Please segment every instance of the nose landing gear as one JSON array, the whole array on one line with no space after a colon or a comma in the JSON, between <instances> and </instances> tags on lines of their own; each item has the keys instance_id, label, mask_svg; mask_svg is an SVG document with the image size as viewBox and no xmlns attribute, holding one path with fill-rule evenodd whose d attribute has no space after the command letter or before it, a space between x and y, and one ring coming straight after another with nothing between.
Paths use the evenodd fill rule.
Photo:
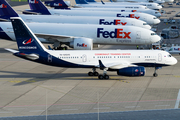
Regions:
<instances>
[{"instance_id":1,"label":"nose landing gear","mask_svg":"<svg viewBox=\"0 0 180 120\"><path fill-rule=\"evenodd\" d=\"M156 77L158 76L157 71L156 73L157 70L163 68L161 67L155 67L155 70L153 76Z\"/></svg>"}]
</instances>

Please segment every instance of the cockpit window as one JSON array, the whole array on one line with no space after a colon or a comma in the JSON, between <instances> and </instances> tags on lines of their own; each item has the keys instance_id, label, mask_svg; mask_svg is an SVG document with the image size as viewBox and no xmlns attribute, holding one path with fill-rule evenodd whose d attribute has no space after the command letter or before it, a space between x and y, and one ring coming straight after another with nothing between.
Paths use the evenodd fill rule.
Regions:
<instances>
[{"instance_id":1,"label":"cockpit window","mask_svg":"<svg viewBox=\"0 0 180 120\"><path fill-rule=\"evenodd\" d=\"M172 57L169 53L168 57Z\"/></svg>"},{"instance_id":2,"label":"cockpit window","mask_svg":"<svg viewBox=\"0 0 180 120\"><path fill-rule=\"evenodd\" d=\"M157 17L152 18L155 19L157 19Z\"/></svg>"},{"instance_id":3,"label":"cockpit window","mask_svg":"<svg viewBox=\"0 0 180 120\"><path fill-rule=\"evenodd\" d=\"M143 25L149 25L147 23L143 23Z\"/></svg>"},{"instance_id":4,"label":"cockpit window","mask_svg":"<svg viewBox=\"0 0 180 120\"><path fill-rule=\"evenodd\" d=\"M155 33L151 33L151 35L158 35Z\"/></svg>"},{"instance_id":5,"label":"cockpit window","mask_svg":"<svg viewBox=\"0 0 180 120\"><path fill-rule=\"evenodd\" d=\"M158 14L158 12L155 12L155 14Z\"/></svg>"}]
</instances>

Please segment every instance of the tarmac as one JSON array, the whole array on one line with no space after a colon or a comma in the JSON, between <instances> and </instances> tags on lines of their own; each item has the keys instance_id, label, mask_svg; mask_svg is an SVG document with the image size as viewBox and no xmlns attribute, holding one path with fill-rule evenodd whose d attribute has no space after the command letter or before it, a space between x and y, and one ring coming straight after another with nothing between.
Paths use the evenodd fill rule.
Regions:
<instances>
[{"instance_id":1,"label":"tarmac","mask_svg":"<svg viewBox=\"0 0 180 120\"><path fill-rule=\"evenodd\" d=\"M90 77L86 74L92 69L75 68L77 69L47 66L18 58L14 56L9 52L3 49L6 48L17 49L16 42L0 39L0 46L0 117L28 116L51 115L77 114L82 113L97 113L108 112L131 111L163 109L179 109L180 93L180 56L175 54L174 57L177 57L178 62L175 66L164 67L158 71L158 77L153 77L154 68L146 68L146 75L143 77L131 77L117 76L116 72L107 72L111 79L107 80L100 80L96 77ZM127 46L103 46L98 49L123 49ZM13 7L17 10L21 8L24 9L29 9L26 4L25 5ZM99 74L103 71L98 70Z\"/></svg>"}]
</instances>

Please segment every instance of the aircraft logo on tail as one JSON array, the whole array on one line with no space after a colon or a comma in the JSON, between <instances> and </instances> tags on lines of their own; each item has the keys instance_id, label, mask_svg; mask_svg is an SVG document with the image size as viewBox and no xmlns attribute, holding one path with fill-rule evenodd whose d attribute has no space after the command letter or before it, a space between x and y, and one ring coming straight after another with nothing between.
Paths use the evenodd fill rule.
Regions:
<instances>
[{"instance_id":1,"label":"aircraft logo on tail","mask_svg":"<svg viewBox=\"0 0 180 120\"><path fill-rule=\"evenodd\" d=\"M37 4L39 2L36 0L29 0L29 3L32 3Z\"/></svg>"},{"instance_id":2,"label":"aircraft logo on tail","mask_svg":"<svg viewBox=\"0 0 180 120\"><path fill-rule=\"evenodd\" d=\"M3 4L2 5L1 3L0 8L7 8L7 5Z\"/></svg>"},{"instance_id":3,"label":"aircraft logo on tail","mask_svg":"<svg viewBox=\"0 0 180 120\"><path fill-rule=\"evenodd\" d=\"M135 72L138 72L138 69L136 69Z\"/></svg>"},{"instance_id":4,"label":"aircraft logo on tail","mask_svg":"<svg viewBox=\"0 0 180 120\"><path fill-rule=\"evenodd\" d=\"M64 6L60 3L54 3L54 6Z\"/></svg>"},{"instance_id":5,"label":"aircraft logo on tail","mask_svg":"<svg viewBox=\"0 0 180 120\"><path fill-rule=\"evenodd\" d=\"M28 39L30 40L24 40L23 43L25 45L29 44L33 42L32 38Z\"/></svg>"}]
</instances>

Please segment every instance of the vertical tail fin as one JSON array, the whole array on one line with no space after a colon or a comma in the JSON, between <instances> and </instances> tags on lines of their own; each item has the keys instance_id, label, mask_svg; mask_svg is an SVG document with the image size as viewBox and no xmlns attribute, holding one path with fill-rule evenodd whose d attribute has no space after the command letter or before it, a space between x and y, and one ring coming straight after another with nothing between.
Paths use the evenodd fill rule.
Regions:
<instances>
[{"instance_id":1,"label":"vertical tail fin","mask_svg":"<svg viewBox=\"0 0 180 120\"><path fill-rule=\"evenodd\" d=\"M87 4L89 3L85 0L75 0L76 4Z\"/></svg>"},{"instance_id":2,"label":"vertical tail fin","mask_svg":"<svg viewBox=\"0 0 180 120\"><path fill-rule=\"evenodd\" d=\"M41 14L46 15L50 15L50 12L48 10L40 0L28 0L29 5L33 13L34 12L41 13Z\"/></svg>"},{"instance_id":3,"label":"vertical tail fin","mask_svg":"<svg viewBox=\"0 0 180 120\"><path fill-rule=\"evenodd\" d=\"M0 18L2 19L6 19L10 20L10 17L18 17L18 15L12 8L5 0L0 0Z\"/></svg>"},{"instance_id":4,"label":"vertical tail fin","mask_svg":"<svg viewBox=\"0 0 180 120\"><path fill-rule=\"evenodd\" d=\"M21 52L28 53L39 53L41 50L41 52L46 50L46 49L38 39L29 28L24 22L21 18L17 17L12 17L11 20L12 24L16 39L19 51Z\"/></svg>"},{"instance_id":5,"label":"vertical tail fin","mask_svg":"<svg viewBox=\"0 0 180 120\"><path fill-rule=\"evenodd\" d=\"M47 6L54 7L56 9L67 9L70 5L70 1L56 0L52 1L45 1L45 5Z\"/></svg>"}]
</instances>

